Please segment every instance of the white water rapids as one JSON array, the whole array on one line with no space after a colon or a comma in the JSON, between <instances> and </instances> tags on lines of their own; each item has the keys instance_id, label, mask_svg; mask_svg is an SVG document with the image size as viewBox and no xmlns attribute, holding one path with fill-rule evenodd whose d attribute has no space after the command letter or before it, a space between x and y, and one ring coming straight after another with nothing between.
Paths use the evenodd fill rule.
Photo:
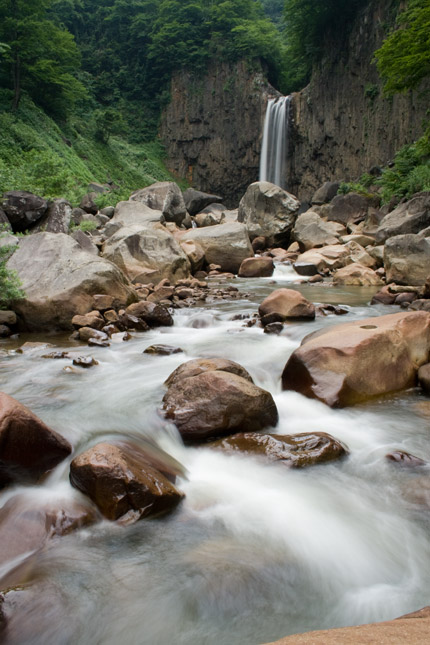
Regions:
<instances>
[{"instance_id":1,"label":"white water rapids","mask_svg":"<svg viewBox=\"0 0 430 645\"><path fill-rule=\"evenodd\" d=\"M112 343L109 348L78 347L81 354L94 356L100 364L88 370L63 371L70 361L41 358L48 350L38 349L0 359L0 389L14 396L67 438L78 453L98 441L120 436L153 440L186 467L188 477L177 482L187 497L172 515L122 528L106 521L51 542L37 557L38 583L54 585L65 612L44 608L41 590L42 609L29 606L26 617L33 621L32 645L84 644L129 645L257 645L296 632L389 619L430 604L430 548L429 513L412 502L409 494L419 476L430 474L426 466L419 475L386 462L384 454L401 448L430 461L429 423L430 401L416 389L345 410L335 410L295 393L281 391L280 376L288 357L304 335L324 326L397 310L366 305L372 293L364 289L345 289L316 285L297 286L312 301L349 305L349 315L320 317L313 322L288 323L281 336L264 334L260 327L243 327L244 321L231 319L237 313L254 313L260 301L275 287L270 279L234 281L236 286L251 293L249 299L208 304L204 307L175 311L175 326L135 334L129 343ZM324 431L343 441L352 453L345 460L301 470L289 470L280 465L266 465L255 459L217 453L206 447L184 447L174 427L157 414L164 391L163 381L180 364L192 358L215 356L233 359L248 369L257 384L273 393L280 415L277 434ZM0 505L19 491L29 495L81 498L68 484L69 460L59 465L42 486L9 489L0 496ZM143 349L157 342L181 347L185 353L165 357L143 354ZM284 267L274 275L278 287L298 278ZM64 348L69 342L55 336L44 339ZM9 340L1 348L14 347Z\"/></svg>"}]
</instances>

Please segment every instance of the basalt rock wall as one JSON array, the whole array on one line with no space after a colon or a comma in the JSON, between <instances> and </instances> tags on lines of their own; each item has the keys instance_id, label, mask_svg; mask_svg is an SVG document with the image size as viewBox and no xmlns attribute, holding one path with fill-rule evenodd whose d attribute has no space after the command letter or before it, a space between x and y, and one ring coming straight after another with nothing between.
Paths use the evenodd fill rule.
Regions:
<instances>
[{"instance_id":1,"label":"basalt rock wall","mask_svg":"<svg viewBox=\"0 0 430 645\"><path fill-rule=\"evenodd\" d=\"M178 177L185 178L197 189L221 195L227 205L236 206L250 184L258 179L262 126L268 97L279 94L267 82L261 68L242 61L234 64L212 63L206 75L195 75L188 71L182 71L173 77L171 85L171 102L162 115L160 135L167 151L167 165L170 171Z\"/></svg>"},{"instance_id":2,"label":"basalt rock wall","mask_svg":"<svg viewBox=\"0 0 430 645\"><path fill-rule=\"evenodd\" d=\"M302 91L294 95L292 103L293 117L289 166L289 189L303 199L307 200L324 181L333 179L354 180L374 166L386 165L403 144L412 142L423 133L423 124L428 106L428 95L416 92L385 98L382 91L382 83L373 60L375 50L379 48L390 29L394 25L397 12L405 8L405 4L394 0L371 0L357 15L346 42L326 43L325 55L314 70L310 84Z\"/></svg>"}]
</instances>

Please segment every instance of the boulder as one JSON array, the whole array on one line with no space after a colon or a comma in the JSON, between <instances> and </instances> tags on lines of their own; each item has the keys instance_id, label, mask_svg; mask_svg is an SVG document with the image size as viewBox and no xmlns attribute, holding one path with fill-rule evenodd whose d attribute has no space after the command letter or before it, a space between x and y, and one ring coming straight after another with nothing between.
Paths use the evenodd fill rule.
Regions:
<instances>
[{"instance_id":1,"label":"boulder","mask_svg":"<svg viewBox=\"0 0 430 645\"><path fill-rule=\"evenodd\" d=\"M226 208L221 204L211 204L204 209L200 212L195 215L194 219L198 227L202 227L211 226L223 223L225 220L225 214Z\"/></svg>"},{"instance_id":2,"label":"boulder","mask_svg":"<svg viewBox=\"0 0 430 645\"><path fill-rule=\"evenodd\" d=\"M203 211L207 206L218 203L219 204L223 202L223 198L219 196L205 193L194 189L189 187L183 194L183 196L186 208L190 215L193 216Z\"/></svg>"},{"instance_id":3,"label":"boulder","mask_svg":"<svg viewBox=\"0 0 430 645\"><path fill-rule=\"evenodd\" d=\"M7 394L0 392L0 487L4 486L14 482L36 482L40 477L53 468L70 454L72 449L69 443L60 435L46 425L25 406Z\"/></svg>"},{"instance_id":4,"label":"boulder","mask_svg":"<svg viewBox=\"0 0 430 645\"><path fill-rule=\"evenodd\" d=\"M82 197L79 207L84 211L89 214L94 215L98 213L98 208L94 201L98 196L96 192L92 191Z\"/></svg>"},{"instance_id":5,"label":"boulder","mask_svg":"<svg viewBox=\"0 0 430 645\"><path fill-rule=\"evenodd\" d=\"M288 244L290 240L290 235L294 225L300 205L297 198L281 188L269 182L255 182L249 186L239 205L238 221L245 224L251 240L259 236L266 237L268 246L278 244Z\"/></svg>"},{"instance_id":6,"label":"boulder","mask_svg":"<svg viewBox=\"0 0 430 645\"><path fill-rule=\"evenodd\" d=\"M402 467L409 468L415 468L427 465L427 462L422 459L411 454L401 450L398 450L385 455L386 459Z\"/></svg>"},{"instance_id":7,"label":"boulder","mask_svg":"<svg viewBox=\"0 0 430 645\"><path fill-rule=\"evenodd\" d=\"M186 255L190 263L192 273L199 271L203 267L205 256L203 248L198 243L191 240L181 240L180 245L182 249Z\"/></svg>"},{"instance_id":8,"label":"boulder","mask_svg":"<svg viewBox=\"0 0 430 645\"><path fill-rule=\"evenodd\" d=\"M242 431L257 431L267 427L276 425L278 418L276 406L270 393L256 386L248 380L230 372L214 370L177 380L171 385L163 398L163 407L166 418L171 420L177 427L184 440L197 441Z\"/></svg>"},{"instance_id":9,"label":"boulder","mask_svg":"<svg viewBox=\"0 0 430 645\"><path fill-rule=\"evenodd\" d=\"M46 211L42 218L38 221L36 226L32 230L35 232L43 231L53 233L68 233L71 220L72 211L72 207L68 201L64 199L55 199L51 202L50 202Z\"/></svg>"},{"instance_id":10,"label":"boulder","mask_svg":"<svg viewBox=\"0 0 430 645\"><path fill-rule=\"evenodd\" d=\"M44 199L29 192L25 191L7 191L3 196L1 206L9 221L14 232L22 232L27 230L41 218L45 213L48 207L48 202Z\"/></svg>"},{"instance_id":11,"label":"boulder","mask_svg":"<svg viewBox=\"0 0 430 645\"><path fill-rule=\"evenodd\" d=\"M5 213L1 207L0 210L0 228L3 233L6 229L8 231L12 231L12 227Z\"/></svg>"},{"instance_id":12,"label":"boulder","mask_svg":"<svg viewBox=\"0 0 430 645\"><path fill-rule=\"evenodd\" d=\"M329 245L317 250L312 249L299 255L293 266L297 273L304 275L312 275L320 272L331 271L342 267L351 262L350 257L350 249L343 245L338 244L334 245ZM308 270L304 274L302 268Z\"/></svg>"},{"instance_id":13,"label":"boulder","mask_svg":"<svg viewBox=\"0 0 430 645\"><path fill-rule=\"evenodd\" d=\"M165 278L174 283L181 279L189 276L191 266L187 256L173 236L161 227L157 228L149 226L135 225L121 228L105 242L101 256L117 265L131 281L138 283L156 283Z\"/></svg>"},{"instance_id":14,"label":"boulder","mask_svg":"<svg viewBox=\"0 0 430 645\"><path fill-rule=\"evenodd\" d=\"M128 226L140 225L142 228L147 226L152 223L158 223L164 221L164 217L161 211L152 209L149 206L142 202L136 201L122 201L117 204L115 208L115 212L108 225L106 225L105 230L110 234L116 232L121 226L130 227Z\"/></svg>"},{"instance_id":15,"label":"boulder","mask_svg":"<svg viewBox=\"0 0 430 645\"><path fill-rule=\"evenodd\" d=\"M328 220L338 222L345 225L358 223L362 221L366 218L369 208L378 204L378 198L372 197L368 197L351 192L345 195L337 195L332 201L330 211L328 215Z\"/></svg>"},{"instance_id":16,"label":"boulder","mask_svg":"<svg viewBox=\"0 0 430 645\"><path fill-rule=\"evenodd\" d=\"M349 261L351 262L358 263L364 266L372 268L376 268L377 262L374 257L369 254L362 246L355 241L352 240L347 242L344 246L349 252Z\"/></svg>"},{"instance_id":17,"label":"boulder","mask_svg":"<svg viewBox=\"0 0 430 645\"><path fill-rule=\"evenodd\" d=\"M138 446L130 444L118 444L100 443L73 459L70 466L70 480L73 486L83 492L92 500L107 519L133 522L149 516L159 515L173 510L184 496L162 472L152 465L151 460Z\"/></svg>"},{"instance_id":18,"label":"boulder","mask_svg":"<svg viewBox=\"0 0 430 645\"><path fill-rule=\"evenodd\" d=\"M362 247L366 247L370 245L372 246L376 243L374 237L360 233L354 233L356 234L343 235L340 239L341 244L346 244L350 242L354 242L358 244Z\"/></svg>"},{"instance_id":19,"label":"boulder","mask_svg":"<svg viewBox=\"0 0 430 645\"><path fill-rule=\"evenodd\" d=\"M209 371L222 371L238 375L253 384L252 378L249 374L241 365L228 359L218 358L203 358L201 359L194 359L182 364L172 372L165 382L165 386L169 387L187 378L199 375Z\"/></svg>"},{"instance_id":20,"label":"boulder","mask_svg":"<svg viewBox=\"0 0 430 645\"><path fill-rule=\"evenodd\" d=\"M302 294L295 290L291 289L282 288L274 291L262 301L259 307L259 314L264 325L274 322L282 322L289 319L305 318L310 319L315 319L315 306L305 298Z\"/></svg>"},{"instance_id":21,"label":"boulder","mask_svg":"<svg viewBox=\"0 0 430 645\"><path fill-rule=\"evenodd\" d=\"M105 324L105 322L103 318L98 310L94 310L84 315L75 315L72 319L72 324L75 329L78 329L84 327L90 327L100 331Z\"/></svg>"},{"instance_id":22,"label":"boulder","mask_svg":"<svg viewBox=\"0 0 430 645\"><path fill-rule=\"evenodd\" d=\"M357 263L354 263L337 270L333 275L333 284L338 285L365 286L374 286L383 285L383 282L376 272L370 268Z\"/></svg>"},{"instance_id":23,"label":"boulder","mask_svg":"<svg viewBox=\"0 0 430 645\"><path fill-rule=\"evenodd\" d=\"M311 201L312 204L321 205L330 202L337 194L340 185L339 182L328 181L323 184L314 194Z\"/></svg>"},{"instance_id":24,"label":"boulder","mask_svg":"<svg viewBox=\"0 0 430 645\"><path fill-rule=\"evenodd\" d=\"M401 204L383 218L376 232L376 239L377 243L382 244L391 237L407 234L416 234L430 225L430 192L425 192L415 196L410 200Z\"/></svg>"},{"instance_id":25,"label":"boulder","mask_svg":"<svg viewBox=\"0 0 430 645\"><path fill-rule=\"evenodd\" d=\"M387 281L405 285L424 285L430 274L430 239L422 236L411 234L406 234L388 238L385 244L384 253L384 263Z\"/></svg>"},{"instance_id":26,"label":"boulder","mask_svg":"<svg viewBox=\"0 0 430 645\"><path fill-rule=\"evenodd\" d=\"M130 197L130 201L135 202L139 202L146 205L151 209L157 211L161 211L166 222L174 222L180 227L187 213L186 207L182 193L178 185L173 182L157 182L145 188L134 192Z\"/></svg>"},{"instance_id":27,"label":"boulder","mask_svg":"<svg viewBox=\"0 0 430 645\"><path fill-rule=\"evenodd\" d=\"M252 258L246 258L241 264L238 273L239 277L247 278L260 277L271 277L274 271L274 264L272 258L268 257L256 257Z\"/></svg>"},{"instance_id":28,"label":"boulder","mask_svg":"<svg viewBox=\"0 0 430 645\"><path fill-rule=\"evenodd\" d=\"M421 387L426 393L430 393L430 363L426 363L419 368L418 373L418 382Z\"/></svg>"},{"instance_id":29,"label":"boulder","mask_svg":"<svg viewBox=\"0 0 430 645\"><path fill-rule=\"evenodd\" d=\"M22 238L17 249L7 264L8 268L17 272L25 292L25 298L14 303L14 309L23 319L27 327L32 330L52 328L71 329L71 319L76 314L85 314L92 310L93 293L106 293L114 296L116 306L122 306L137 298L135 293L122 273L115 265L106 260L85 252L71 237L61 233L56 234L43 232Z\"/></svg>"},{"instance_id":30,"label":"boulder","mask_svg":"<svg viewBox=\"0 0 430 645\"><path fill-rule=\"evenodd\" d=\"M389 305L394 304L397 294L393 293L389 290L390 285L385 285L372 297L371 304L380 304Z\"/></svg>"},{"instance_id":31,"label":"boulder","mask_svg":"<svg viewBox=\"0 0 430 645\"><path fill-rule=\"evenodd\" d=\"M205 259L208 264L216 264L221 267L221 271L226 272L237 273L243 260L254 255L250 241L244 224L234 222L198 229L192 229L185 234L182 239L183 242L192 241L199 244L205 253Z\"/></svg>"},{"instance_id":32,"label":"boulder","mask_svg":"<svg viewBox=\"0 0 430 645\"><path fill-rule=\"evenodd\" d=\"M17 318L15 312L10 310L0 310L0 324L5 325L12 326L16 324L17 320Z\"/></svg>"},{"instance_id":33,"label":"boulder","mask_svg":"<svg viewBox=\"0 0 430 645\"><path fill-rule=\"evenodd\" d=\"M182 353L184 352L181 348L167 345L163 344L157 344L149 346L145 349L143 353L153 355L169 356L173 354Z\"/></svg>"},{"instance_id":34,"label":"boulder","mask_svg":"<svg viewBox=\"0 0 430 645\"><path fill-rule=\"evenodd\" d=\"M301 252L304 252L312 248L321 247L338 244L339 235L336 230L336 224L332 222L326 222L316 213L312 211L308 211L298 216L293 229L292 234L293 238L297 241Z\"/></svg>"},{"instance_id":35,"label":"boulder","mask_svg":"<svg viewBox=\"0 0 430 645\"><path fill-rule=\"evenodd\" d=\"M324 432L308 433L302 433L294 435L260 434L262 433L245 432L236 434L213 443L211 447L222 450L228 453L238 453L249 456L261 456L272 462L280 462L289 467L300 468L336 460L348 453L343 444Z\"/></svg>"},{"instance_id":36,"label":"boulder","mask_svg":"<svg viewBox=\"0 0 430 645\"><path fill-rule=\"evenodd\" d=\"M161 326L169 326L173 325L173 319L167 308L159 304L146 301L139 301L141 302L134 303L128 306L125 314L139 318L152 327Z\"/></svg>"},{"instance_id":37,"label":"boulder","mask_svg":"<svg viewBox=\"0 0 430 645\"><path fill-rule=\"evenodd\" d=\"M397 391L415 385L418 368L427 362L430 348L430 314L425 312L407 312L382 316L338 325L311 334L304 338L300 347L293 352L284 369L282 376L282 386L284 390L294 390L310 398L316 398L333 407L341 407L363 401L375 396Z\"/></svg>"},{"instance_id":38,"label":"boulder","mask_svg":"<svg viewBox=\"0 0 430 645\"><path fill-rule=\"evenodd\" d=\"M81 230L77 229L71 233L71 237L78 243L82 250L86 251L86 252L96 256L100 255L99 254L99 250L92 240L90 236L85 233Z\"/></svg>"}]
</instances>

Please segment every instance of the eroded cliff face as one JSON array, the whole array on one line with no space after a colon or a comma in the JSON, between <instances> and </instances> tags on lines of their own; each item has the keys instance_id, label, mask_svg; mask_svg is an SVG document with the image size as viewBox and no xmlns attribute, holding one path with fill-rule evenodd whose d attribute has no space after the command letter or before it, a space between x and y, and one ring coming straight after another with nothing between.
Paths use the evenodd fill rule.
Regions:
<instances>
[{"instance_id":1,"label":"eroded cliff face","mask_svg":"<svg viewBox=\"0 0 430 645\"><path fill-rule=\"evenodd\" d=\"M290 190L306 201L325 180L354 180L373 166L386 165L401 146L418 138L423 132L422 124L428 108L428 97L414 93L394 96L391 100L382 96L382 83L372 60L375 50L379 48L395 20L398 3L392 0L372 0L358 15L352 27L346 47L330 50L315 70L309 86L293 97L293 116L290 156L288 168Z\"/></svg>"},{"instance_id":2,"label":"eroded cliff face","mask_svg":"<svg viewBox=\"0 0 430 645\"><path fill-rule=\"evenodd\" d=\"M213 64L203 78L186 71L180 72L173 78L171 88L171 102L163 114L160 135L167 151L167 165L170 171L179 177L187 178L194 187L200 190L221 195L228 206L236 206L250 184L258 179L262 129L268 97L277 95L276 91L268 84L261 69L257 69L243 61L232 65L225 63Z\"/></svg>"}]
</instances>

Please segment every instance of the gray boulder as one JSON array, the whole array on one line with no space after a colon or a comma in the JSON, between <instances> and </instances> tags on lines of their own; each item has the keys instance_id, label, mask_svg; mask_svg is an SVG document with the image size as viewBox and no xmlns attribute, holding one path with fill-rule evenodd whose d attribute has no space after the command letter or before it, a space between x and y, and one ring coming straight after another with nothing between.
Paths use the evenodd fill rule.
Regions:
<instances>
[{"instance_id":1,"label":"gray boulder","mask_svg":"<svg viewBox=\"0 0 430 645\"><path fill-rule=\"evenodd\" d=\"M430 239L419 235L410 234L406 234L389 238L385 243L384 254L384 262L387 283L393 282L404 285L424 285L430 274Z\"/></svg>"},{"instance_id":2,"label":"gray boulder","mask_svg":"<svg viewBox=\"0 0 430 645\"><path fill-rule=\"evenodd\" d=\"M178 185L173 182L157 182L145 188L134 192L130 197L130 201L143 203L152 210L161 211L166 221L176 223L179 227L186 216L187 211L182 193Z\"/></svg>"},{"instance_id":3,"label":"gray boulder","mask_svg":"<svg viewBox=\"0 0 430 645\"><path fill-rule=\"evenodd\" d=\"M98 197L97 193L93 191L85 195L81 200L80 204L80 208L86 212L86 213L94 215L98 213L98 208L94 201Z\"/></svg>"},{"instance_id":4,"label":"gray boulder","mask_svg":"<svg viewBox=\"0 0 430 645\"><path fill-rule=\"evenodd\" d=\"M364 220L368 213L369 208L375 206L377 201L377 198L363 196L356 193L349 193L345 195L338 195L332 200L330 210L328 215L328 219L346 225L352 223L356 224Z\"/></svg>"},{"instance_id":5,"label":"gray boulder","mask_svg":"<svg viewBox=\"0 0 430 645\"><path fill-rule=\"evenodd\" d=\"M194 219L198 227L202 227L215 225L223 223L225 220L225 214L226 208L221 204L211 204L204 209L194 217Z\"/></svg>"},{"instance_id":6,"label":"gray boulder","mask_svg":"<svg viewBox=\"0 0 430 645\"><path fill-rule=\"evenodd\" d=\"M72 214L72 207L68 201L60 198L61 199L54 199L48 206L48 208L45 214L39 221L36 226L32 231L37 232L44 231L54 233L68 233Z\"/></svg>"},{"instance_id":7,"label":"gray boulder","mask_svg":"<svg viewBox=\"0 0 430 645\"><path fill-rule=\"evenodd\" d=\"M212 204L218 203L222 203L223 199L222 197L216 195L208 194L204 192L189 188L183 194L185 205L187 210L192 216L198 213L203 211L206 207Z\"/></svg>"},{"instance_id":8,"label":"gray boulder","mask_svg":"<svg viewBox=\"0 0 430 645\"><path fill-rule=\"evenodd\" d=\"M328 181L323 184L314 194L311 201L312 204L319 205L327 203L331 201L337 194L340 185L339 182L334 182Z\"/></svg>"},{"instance_id":9,"label":"gray boulder","mask_svg":"<svg viewBox=\"0 0 430 645\"><path fill-rule=\"evenodd\" d=\"M24 299L15 302L13 308L23 319L27 327L32 330L43 329L71 329L71 319L76 314L85 314L93 309L93 294L109 294L114 296L115 306L122 306L136 299L136 294L123 273L112 263L82 250L78 243L69 236L61 233L56 234L44 232L25 237L19 241L19 246L8 262L7 267L17 272L26 295Z\"/></svg>"},{"instance_id":10,"label":"gray boulder","mask_svg":"<svg viewBox=\"0 0 430 645\"><path fill-rule=\"evenodd\" d=\"M48 201L27 191L9 191L3 194L3 198L1 206L9 221L14 232L24 232L40 219L46 212L48 205Z\"/></svg>"},{"instance_id":11,"label":"gray boulder","mask_svg":"<svg viewBox=\"0 0 430 645\"><path fill-rule=\"evenodd\" d=\"M314 248L337 244L339 240L339 234L337 231L337 224L332 222L326 222L316 213L312 211L308 211L299 215L296 221L292 233L292 237L298 242L301 252Z\"/></svg>"},{"instance_id":12,"label":"gray boulder","mask_svg":"<svg viewBox=\"0 0 430 645\"><path fill-rule=\"evenodd\" d=\"M131 226L136 225L145 226L151 223L163 222L165 219L161 210L154 210L142 202L136 201L122 201L117 204L115 208L115 213L106 228L107 233L109 228L112 228L112 233L119 229L122 226Z\"/></svg>"},{"instance_id":13,"label":"gray boulder","mask_svg":"<svg viewBox=\"0 0 430 645\"><path fill-rule=\"evenodd\" d=\"M0 208L0 230L2 231L7 230L11 231L12 227L4 211Z\"/></svg>"},{"instance_id":14,"label":"gray boulder","mask_svg":"<svg viewBox=\"0 0 430 645\"><path fill-rule=\"evenodd\" d=\"M269 246L276 244L288 243L296 219L300 204L297 198L281 188L269 182L255 182L249 186L244 196L240 202L237 221L245 223L251 240L259 236L265 236Z\"/></svg>"},{"instance_id":15,"label":"gray boulder","mask_svg":"<svg viewBox=\"0 0 430 645\"><path fill-rule=\"evenodd\" d=\"M199 244L204 252L207 264L217 264L221 266L221 270L227 272L237 273L243 260L254 255L245 225L237 222L232 222L199 229L193 229L189 231L183 236L181 242L193 241Z\"/></svg>"},{"instance_id":16,"label":"gray boulder","mask_svg":"<svg viewBox=\"0 0 430 645\"><path fill-rule=\"evenodd\" d=\"M425 192L415 196L410 200L397 206L392 212L387 214L382 220L376 232L376 239L377 243L382 244L389 238L400 235L407 234L416 234L430 225L430 192Z\"/></svg>"},{"instance_id":17,"label":"gray boulder","mask_svg":"<svg viewBox=\"0 0 430 645\"><path fill-rule=\"evenodd\" d=\"M99 250L92 240L90 236L85 233L81 230L78 229L71 234L71 236L79 245L83 250L94 255L99 255Z\"/></svg>"},{"instance_id":18,"label":"gray boulder","mask_svg":"<svg viewBox=\"0 0 430 645\"><path fill-rule=\"evenodd\" d=\"M165 278L174 283L180 279L189 277L191 266L186 254L174 237L160 226L159 228L151 226L134 225L134 226L123 227L105 242L102 253L103 257L117 265L131 281L145 283L151 282L156 283Z\"/></svg>"}]
</instances>

